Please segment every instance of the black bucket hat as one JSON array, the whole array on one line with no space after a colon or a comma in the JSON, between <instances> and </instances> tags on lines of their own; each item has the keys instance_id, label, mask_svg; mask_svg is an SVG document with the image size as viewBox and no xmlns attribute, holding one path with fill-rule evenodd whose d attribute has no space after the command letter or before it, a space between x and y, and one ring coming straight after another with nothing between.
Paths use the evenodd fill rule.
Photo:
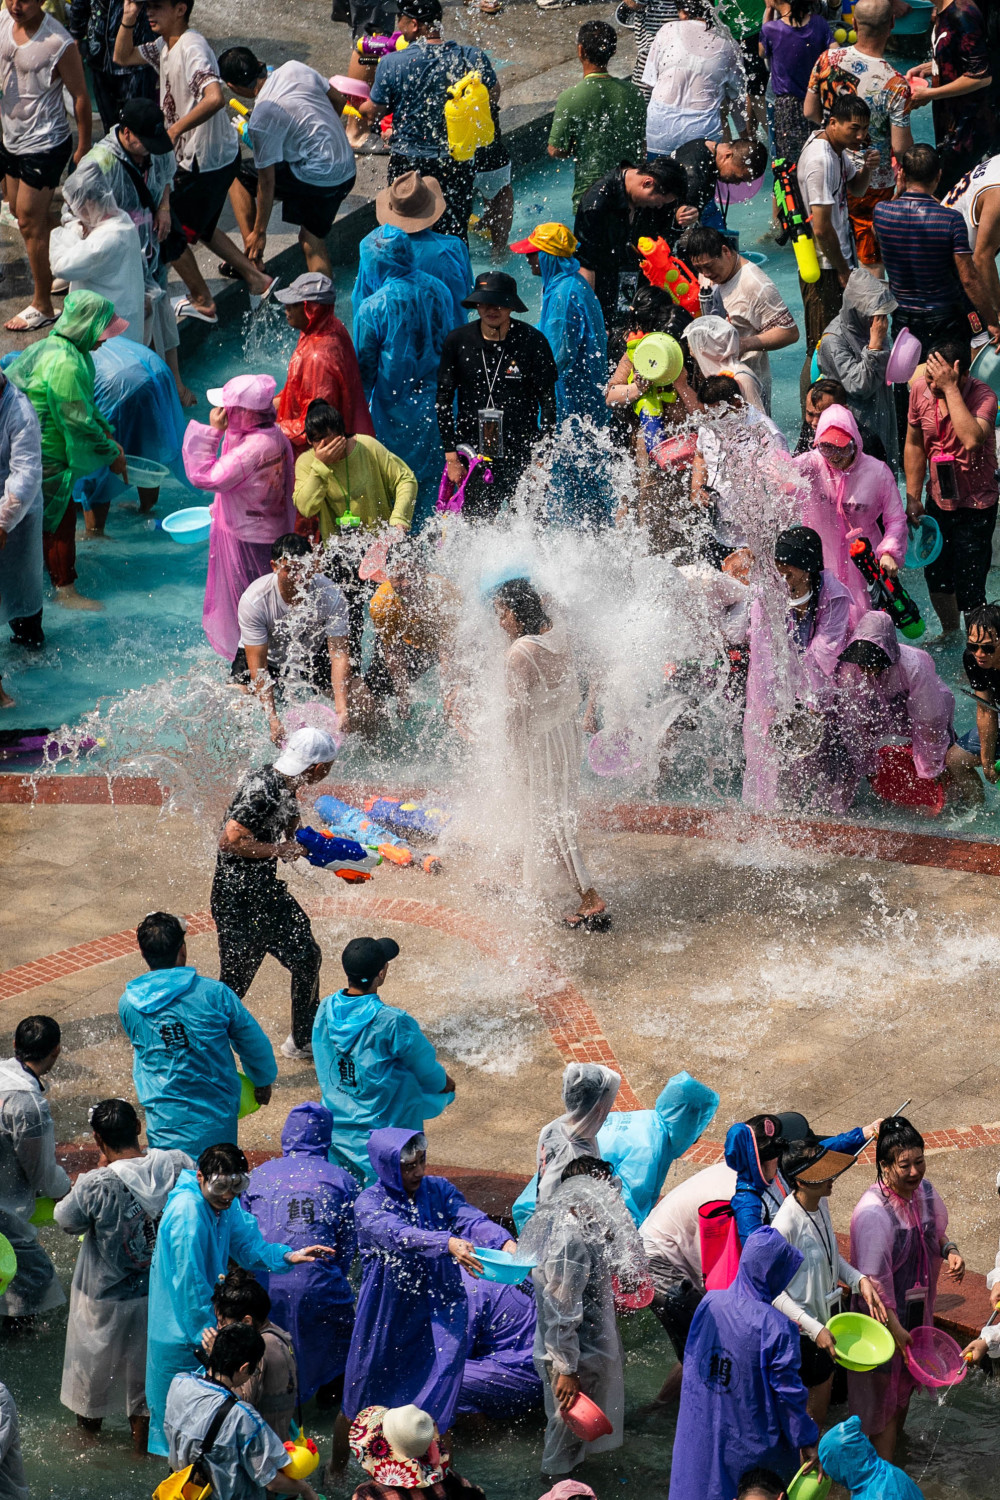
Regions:
<instances>
[{"instance_id":1,"label":"black bucket hat","mask_svg":"<svg viewBox=\"0 0 1000 1500\"><path fill-rule=\"evenodd\" d=\"M516 280L508 274L500 271L482 272L476 279L473 290L461 303L462 307L473 308L483 304L497 306L514 311L527 312L527 307L519 297Z\"/></svg>"}]
</instances>

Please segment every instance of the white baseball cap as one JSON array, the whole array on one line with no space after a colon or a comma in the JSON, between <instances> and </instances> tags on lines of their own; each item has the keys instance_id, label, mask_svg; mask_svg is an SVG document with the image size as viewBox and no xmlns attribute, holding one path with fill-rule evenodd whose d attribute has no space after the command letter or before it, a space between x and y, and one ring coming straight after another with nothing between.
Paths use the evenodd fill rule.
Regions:
<instances>
[{"instance_id":1,"label":"white baseball cap","mask_svg":"<svg viewBox=\"0 0 1000 1500\"><path fill-rule=\"evenodd\" d=\"M337 747L332 737L322 730L308 726L295 731L288 739L280 755L273 764L273 768L281 774L293 776L300 775L314 765L330 763L336 758Z\"/></svg>"}]
</instances>

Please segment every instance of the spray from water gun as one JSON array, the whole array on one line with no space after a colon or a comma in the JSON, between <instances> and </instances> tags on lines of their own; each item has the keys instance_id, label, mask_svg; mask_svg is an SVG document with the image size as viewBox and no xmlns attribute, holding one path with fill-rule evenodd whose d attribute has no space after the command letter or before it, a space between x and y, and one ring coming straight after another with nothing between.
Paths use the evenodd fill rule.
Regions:
<instances>
[{"instance_id":1,"label":"spray from water gun","mask_svg":"<svg viewBox=\"0 0 1000 1500\"><path fill-rule=\"evenodd\" d=\"M436 856L414 850L408 841L372 819L360 809L330 795L318 797L315 803L316 814L335 837L355 841L398 867L416 870L426 874L435 874L441 871L441 860Z\"/></svg>"},{"instance_id":2,"label":"spray from water gun","mask_svg":"<svg viewBox=\"0 0 1000 1500\"><path fill-rule=\"evenodd\" d=\"M820 280L820 269L811 222L811 215L807 214L799 190L796 172L796 164L783 157L773 160L774 192L781 232L778 243L785 243L791 238L799 275L805 283L814 283Z\"/></svg>"},{"instance_id":3,"label":"spray from water gun","mask_svg":"<svg viewBox=\"0 0 1000 1500\"><path fill-rule=\"evenodd\" d=\"M917 606L897 578L891 577L883 572L868 539L863 536L858 536L849 542L850 556L866 581L874 608L888 613L896 629L908 639L915 640L924 635L926 627Z\"/></svg>"},{"instance_id":4,"label":"spray from water gun","mask_svg":"<svg viewBox=\"0 0 1000 1500\"><path fill-rule=\"evenodd\" d=\"M357 40L356 48L359 55L365 62L376 62L396 51L405 50L409 45L401 31L397 30L388 35L382 34L364 35Z\"/></svg>"},{"instance_id":5,"label":"spray from water gun","mask_svg":"<svg viewBox=\"0 0 1000 1500\"><path fill-rule=\"evenodd\" d=\"M316 867L327 869L347 883L362 883L372 878L372 873L382 862L382 856L353 839L338 837L328 830L320 830L310 827L297 829L295 837L305 850L308 862Z\"/></svg>"},{"instance_id":6,"label":"spray from water gun","mask_svg":"<svg viewBox=\"0 0 1000 1500\"><path fill-rule=\"evenodd\" d=\"M697 277L684 262L673 255L668 244L661 236L654 240L645 236L638 240L636 251L641 257L640 269L651 285L666 291L676 305L680 306L693 317L700 316L700 301Z\"/></svg>"}]
</instances>

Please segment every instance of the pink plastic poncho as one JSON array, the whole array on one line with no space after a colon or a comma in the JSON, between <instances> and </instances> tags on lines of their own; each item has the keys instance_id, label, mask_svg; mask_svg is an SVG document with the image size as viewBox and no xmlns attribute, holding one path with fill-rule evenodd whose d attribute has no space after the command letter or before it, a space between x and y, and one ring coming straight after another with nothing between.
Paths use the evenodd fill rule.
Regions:
<instances>
[{"instance_id":1,"label":"pink plastic poncho","mask_svg":"<svg viewBox=\"0 0 1000 1500\"><path fill-rule=\"evenodd\" d=\"M851 597L845 586L825 568L820 576L819 597L808 640L803 648L795 639L792 612L786 614L787 643L773 639L771 618L759 597L751 604L749 638L750 656L744 724L745 769L742 794L745 804L764 811L776 807L784 771L791 772L791 780L802 790L822 772L823 748L786 768L780 751L767 738L778 711L780 674L788 673L788 708L794 699L823 710L831 705L840 652L846 647L850 632Z\"/></svg>"},{"instance_id":2,"label":"pink plastic poncho","mask_svg":"<svg viewBox=\"0 0 1000 1500\"><path fill-rule=\"evenodd\" d=\"M846 407L835 405L825 409L818 421L813 450L791 460L810 486L801 504L800 523L816 530L822 539L825 566L847 587L853 599L852 624L871 608L865 580L849 555L848 544L857 535L867 536L877 557L889 554L902 567L908 542L905 511L893 474L886 464L864 453L856 419ZM842 472L827 462L816 446L831 426L849 432L856 444L856 455L850 467ZM879 517L885 534L880 534Z\"/></svg>"},{"instance_id":3,"label":"pink plastic poncho","mask_svg":"<svg viewBox=\"0 0 1000 1500\"><path fill-rule=\"evenodd\" d=\"M929 653L898 641L891 618L882 611L868 611L854 630L850 641L867 641L883 649L892 665L876 678L868 676L858 667L844 662L837 668L838 710L843 728L843 739L856 763L858 777L874 771L879 747L894 738L910 740L917 776L930 780L938 777L944 769L946 754L955 737L953 727L954 695L939 677Z\"/></svg>"},{"instance_id":4,"label":"pink plastic poncho","mask_svg":"<svg viewBox=\"0 0 1000 1500\"><path fill-rule=\"evenodd\" d=\"M227 407L227 426L219 452L219 432L214 428L192 420L186 430L182 451L186 475L194 486L215 491L203 620L203 627L214 650L229 662L235 657L239 641L237 610L240 597L249 584L269 571L271 546L278 537L295 529L295 511L292 500L294 481L294 458L290 443L276 424L273 403L276 382L269 376L258 376L259 388L247 394L257 408Z\"/></svg>"},{"instance_id":5,"label":"pink plastic poncho","mask_svg":"<svg viewBox=\"0 0 1000 1500\"><path fill-rule=\"evenodd\" d=\"M906 1327L908 1308L906 1293L919 1286L927 1289L920 1322L931 1325L941 1263L940 1247L945 1238L948 1216L944 1203L929 1181L923 1180L909 1203L877 1182L862 1195L852 1215L850 1235L850 1263L874 1281L887 1308L892 1308ZM866 1435L880 1433L898 1412L906 1409L916 1384L899 1352L889 1364L867 1374L848 1372L849 1410L860 1417ZM862 1298L854 1298L856 1311L866 1311Z\"/></svg>"}]
</instances>

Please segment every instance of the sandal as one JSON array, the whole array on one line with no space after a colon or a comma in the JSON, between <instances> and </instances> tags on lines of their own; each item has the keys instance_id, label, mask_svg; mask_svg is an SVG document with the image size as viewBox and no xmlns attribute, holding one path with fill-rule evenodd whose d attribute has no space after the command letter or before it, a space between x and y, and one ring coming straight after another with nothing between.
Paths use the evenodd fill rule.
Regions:
<instances>
[{"instance_id":1,"label":"sandal","mask_svg":"<svg viewBox=\"0 0 1000 1500\"><path fill-rule=\"evenodd\" d=\"M57 320L56 315L46 315L30 304L4 325L7 331L17 333L21 332L36 331L54 324Z\"/></svg>"},{"instance_id":2,"label":"sandal","mask_svg":"<svg viewBox=\"0 0 1000 1500\"><path fill-rule=\"evenodd\" d=\"M241 279L239 274L229 262L224 261L218 264L217 271L219 276L225 279L233 280L237 280Z\"/></svg>"},{"instance_id":3,"label":"sandal","mask_svg":"<svg viewBox=\"0 0 1000 1500\"><path fill-rule=\"evenodd\" d=\"M251 310L256 312L260 306L269 300L279 284L279 276L273 277L268 286L262 294L249 294Z\"/></svg>"},{"instance_id":4,"label":"sandal","mask_svg":"<svg viewBox=\"0 0 1000 1500\"><path fill-rule=\"evenodd\" d=\"M589 915L577 913L564 916L563 925L571 931L601 932L610 930L612 923L611 915L607 910Z\"/></svg>"},{"instance_id":5,"label":"sandal","mask_svg":"<svg viewBox=\"0 0 1000 1500\"><path fill-rule=\"evenodd\" d=\"M178 323L182 318L189 318L203 322L212 326L218 325L218 314L211 315L198 308L186 295L172 299L171 304Z\"/></svg>"}]
</instances>

